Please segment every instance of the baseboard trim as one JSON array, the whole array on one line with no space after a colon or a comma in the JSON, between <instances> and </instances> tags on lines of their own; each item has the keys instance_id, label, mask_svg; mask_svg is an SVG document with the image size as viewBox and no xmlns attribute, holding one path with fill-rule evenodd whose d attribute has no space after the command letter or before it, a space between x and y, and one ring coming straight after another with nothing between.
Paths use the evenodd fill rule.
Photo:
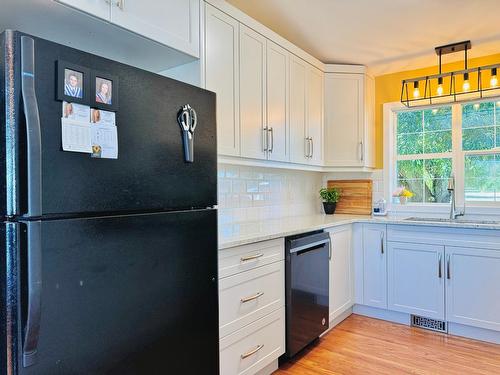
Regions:
<instances>
[{"instance_id":1,"label":"baseboard trim","mask_svg":"<svg viewBox=\"0 0 500 375\"><path fill-rule=\"evenodd\" d=\"M258 371L255 375L269 375L273 373L274 371L278 370L279 364L278 359L276 359L268 365L262 369Z\"/></svg>"},{"instance_id":2,"label":"baseboard trim","mask_svg":"<svg viewBox=\"0 0 500 375\"><path fill-rule=\"evenodd\" d=\"M448 328L448 334L482 341L496 344L500 344L500 332L461 324L451 322L447 322ZM353 313L356 314L378 319L389 321L396 323L407 325L409 326L411 321L410 314L377 308L364 305L357 304L353 306Z\"/></svg>"},{"instance_id":3,"label":"baseboard trim","mask_svg":"<svg viewBox=\"0 0 500 375\"><path fill-rule=\"evenodd\" d=\"M353 313L356 314L378 319L385 320L397 323L406 325L410 326L410 314L404 313L388 310L377 308L369 306L357 304L353 306Z\"/></svg>"}]
</instances>

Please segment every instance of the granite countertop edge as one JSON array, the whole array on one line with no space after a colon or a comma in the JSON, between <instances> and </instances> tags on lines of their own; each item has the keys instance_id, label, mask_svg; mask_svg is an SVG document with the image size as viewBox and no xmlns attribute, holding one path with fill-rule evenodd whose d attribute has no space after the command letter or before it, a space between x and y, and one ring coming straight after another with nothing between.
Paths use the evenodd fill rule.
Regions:
<instances>
[{"instance_id":1,"label":"granite countertop edge","mask_svg":"<svg viewBox=\"0 0 500 375\"><path fill-rule=\"evenodd\" d=\"M307 216L299 219L300 223L289 224L288 226L282 224L281 228L264 232L249 233L244 235L236 235L226 236L219 234L219 250L280 238L308 232L357 223L389 224L419 226L427 226L447 228L481 229L500 230L500 223L490 223L484 224L480 223L460 222L455 222L417 221L409 220L403 217L394 218L384 217L375 217L367 215L335 215L330 218L325 215L317 214L319 215ZM266 222L277 224L281 221L278 219L260 221L259 224L265 226ZM292 218L284 218L280 220L284 222L294 219ZM322 220L324 222L317 222Z\"/></svg>"}]
</instances>

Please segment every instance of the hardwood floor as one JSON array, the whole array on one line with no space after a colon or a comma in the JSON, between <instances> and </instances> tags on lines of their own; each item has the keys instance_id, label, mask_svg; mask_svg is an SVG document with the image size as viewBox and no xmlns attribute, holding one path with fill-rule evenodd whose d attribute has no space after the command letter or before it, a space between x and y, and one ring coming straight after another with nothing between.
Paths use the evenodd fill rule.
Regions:
<instances>
[{"instance_id":1,"label":"hardwood floor","mask_svg":"<svg viewBox=\"0 0 500 375\"><path fill-rule=\"evenodd\" d=\"M365 374L382 374L386 375L409 374L470 375L475 374L500 375L500 345L491 344L459 337L441 334L357 315L352 315L336 327L320 340L318 344L308 349L299 357L284 365L272 375L308 375L317 374L321 375L346 374L350 375Z\"/></svg>"}]
</instances>

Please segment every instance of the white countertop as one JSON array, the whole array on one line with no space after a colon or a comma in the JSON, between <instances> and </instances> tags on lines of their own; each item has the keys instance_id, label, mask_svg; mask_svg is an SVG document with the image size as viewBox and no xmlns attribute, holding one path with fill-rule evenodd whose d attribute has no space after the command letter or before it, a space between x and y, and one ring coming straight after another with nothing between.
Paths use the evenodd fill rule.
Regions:
<instances>
[{"instance_id":1,"label":"white countertop","mask_svg":"<svg viewBox=\"0 0 500 375\"><path fill-rule=\"evenodd\" d=\"M336 214L332 215L316 214L318 215L290 217L252 222L237 223L229 225L224 225L224 230L219 231L219 249L224 249L246 244L258 242L327 228L360 222L371 223L397 224L457 228L482 229L487 229L500 230L500 223L480 223L462 222L459 220L452 222L436 222L431 219L428 221L418 221L404 220L404 217L397 217L381 216Z\"/></svg>"}]
</instances>

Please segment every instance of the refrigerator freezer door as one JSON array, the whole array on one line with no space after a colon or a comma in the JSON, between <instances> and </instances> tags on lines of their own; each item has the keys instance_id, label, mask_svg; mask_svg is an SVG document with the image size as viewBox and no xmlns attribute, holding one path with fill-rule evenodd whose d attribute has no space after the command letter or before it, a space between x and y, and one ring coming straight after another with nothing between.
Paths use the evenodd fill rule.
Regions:
<instances>
[{"instance_id":1,"label":"refrigerator freezer door","mask_svg":"<svg viewBox=\"0 0 500 375\"><path fill-rule=\"evenodd\" d=\"M198 211L83 219L41 221L42 275L41 312L36 361L28 367L19 357L18 366L20 375L95 374L183 374L218 374L218 326L216 209ZM21 306L29 304L28 288L25 269L21 268ZM25 330L27 312L21 307L22 330ZM28 242L27 236L21 228L20 242ZM21 257L26 250L27 246L21 246ZM19 228L28 227L20 223Z\"/></svg>"},{"instance_id":2,"label":"refrigerator freezer door","mask_svg":"<svg viewBox=\"0 0 500 375\"><path fill-rule=\"evenodd\" d=\"M34 37L34 79L41 131L41 212L43 216L94 213L155 211L190 208L204 208L216 205L217 172L215 103L215 94L168 78ZM56 100L57 82L57 61L61 61L88 69L90 76L82 78L91 83L85 87L93 87L92 78L109 75L119 81L113 87L113 97L120 101L116 111L116 121L118 136L118 159L91 158L89 154L61 151L61 132L62 102ZM188 103L197 113L196 135L194 139L194 163L188 163L184 161L183 135L177 120L178 111ZM11 155L19 155L19 168L8 182L14 185L28 180L27 169L28 160L26 142L26 113L19 113L17 122L19 139L13 147L18 148ZM28 186L18 190L19 200L16 216L28 215ZM95 92L90 94L91 102L95 97Z\"/></svg>"}]
</instances>

